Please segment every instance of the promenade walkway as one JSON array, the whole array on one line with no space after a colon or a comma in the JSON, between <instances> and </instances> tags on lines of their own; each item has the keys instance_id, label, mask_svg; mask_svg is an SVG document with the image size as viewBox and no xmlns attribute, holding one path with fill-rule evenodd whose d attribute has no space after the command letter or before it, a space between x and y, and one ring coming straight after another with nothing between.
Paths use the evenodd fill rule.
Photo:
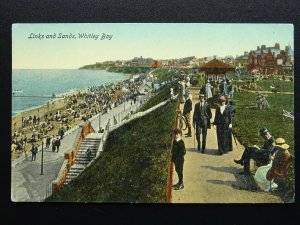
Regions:
<instances>
[{"instance_id":1,"label":"promenade walkway","mask_svg":"<svg viewBox=\"0 0 300 225\"><path fill-rule=\"evenodd\" d=\"M31 154L23 155L18 159L12 161L11 172L11 200L17 202L43 202L47 196L47 188L49 188L49 184L56 178L64 161L64 154L70 151L74 144L77 134L81 131L78 126L76 126L67 132L61 142L61 145L58 153L54 152L50 149L44 149L43 154L43 175L41 175L41 148L40 148L35 161L31 161ZM101 127L104 129L109 119L112 126L114 122L114 116L117 120L125 117L131 110L135 111L146 97L147 96L143 96L137 100L136 103L131 105L131 101L129 101L112 109L108 114L101 115L100 122L98 116L96 116L91 119L91 123L95 131L99 131L99 122L101 123Z\"/></svg>"},{"instance_id":2,"label":"promenade walkway","mask_svg":"<svg viewBox=\"0 0 300 225\"><path fill-rule=\"evenodd\" d=\"M233 140L233 151L221 156L217 154L217 146L216 131L213 127L208 129L207 140L207 148L204 154L197 150L197 141L195 141L196 148L194 148L194 131L192 128L192 137L188 137L183 136L187 152L185 156L185 160L183 172L184 178L184 189L178 190L172 190L172 203L283 203L279 197L267 192L260 190L255 192L251 191L254 182L248 177L238 173L244 169L242 167L234 163L233 159L239 159L244 149L244 148L239 142L237 146ZM191 90L191 94L193 95L193 111L194 109L194 103L199 102L198 97L198 90ZM178 179L174 168L173 175L173 183L177 183ZM213 121L215 109L212 109L213 116L211 121ZM187 134L187 130L182 132ZM181 104L181 109L183 108L183 104Z\"/></svg>"}]
</instances>

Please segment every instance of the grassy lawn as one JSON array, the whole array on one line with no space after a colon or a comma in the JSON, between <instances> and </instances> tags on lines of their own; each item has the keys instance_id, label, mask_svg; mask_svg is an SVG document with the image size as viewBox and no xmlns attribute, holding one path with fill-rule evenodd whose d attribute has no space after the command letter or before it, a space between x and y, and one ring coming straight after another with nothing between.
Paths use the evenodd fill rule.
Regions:
<instances>
[{"instance_id":1,"label":"grassy lawn","mask_svg":"<svg viewBox=\"0 0 300 225\"><path fill-rule=\"evenodd\" d=\"M176 81L168 84L159 91L155 97L150 98L148 102L144 105L141 107L139 111L144 111L164 101L165 101L170 98L170 88L173 87L174 93L176 95L178 93L179 87L178 83Z\"/></svg>"},{"instance_id":2,"label":"grassy lawn","mask_svg":"<svg viewBox=\"0 0 300 225\"><path fill-rule=\"evenodd\" d=\"M294 95L290 95L277 93L268 94L267 99L270 105L270 110L259 110L255 108L256 94L254 93L235 93L234 98L237 107L236 114L236 118L234 124L234 132L239 140L244 145L251 145L256 144L260 146L263 144L263 139L258 134L258 130L263 127L268 128L271 134L276 138L283 137L290 146L289 152L294 156L294 122L292 119L288 118L283 119L282 113L282 109L289 111L294 110ZM284 199L290 198L293 193L295 180L294 167L294 163L288 178L285 182L280 180L276 181L281 189L280 195Z\"/></svg>"},{"instance_id":3,"label":"grassy lawn","mask_svg":"<svg viewBox=\"0 0 300 225\"><path fill-rule=\"evenodd\" d=\"M234 131L237 135L242 144L250 144L263 143L263 141L258 134L258 130L262 127L267 127L275 138L280 137L284 138L289 145L292 153L294 150L294 124L292 120L288 118L283 119L282 112L283 109L290 111L294 109L293 95L288 95L277 93L268 94L267 99L270 105L270 110L259 110L255 108L256 94L254 93L244 93L235 93L233 100L236 104L237 109L235 122L235 126Z\"/></svg>"},{"instance_id":4,"label":"grassy lawn","mask_svg":"<svg viewBox=\"0 0 300 225\"><path fill-rule=\"evenodd\" d=\"M257 85L258 85L264 89L266 91L271 91L272 89L270 87L272 84L280 87L276 88L279 92L294 92L294 82L288 82L276 80L262 80L260 81L256 81Z\"/></svg>"},{"instance_id":5,"label":"grassy lawn","mask_svg":"<svg viewBox=\"0 0 300 225\"><path fill-rule=\"evenodd\" d=\"M152 72L153 76L158 78L158 83L160 83L166 81L172 77L174 76L174 72L171 71L171 70L164 68L160 68L158 69L154 69L156 70Z\"/></svg>"}]
</instances>

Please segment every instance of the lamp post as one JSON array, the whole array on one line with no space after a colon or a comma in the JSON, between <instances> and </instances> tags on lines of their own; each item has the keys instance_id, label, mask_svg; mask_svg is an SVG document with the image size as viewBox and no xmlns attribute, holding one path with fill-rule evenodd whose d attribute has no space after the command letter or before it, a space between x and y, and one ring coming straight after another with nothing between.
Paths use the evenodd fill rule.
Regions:
<instances>
[{"instance_id":1,"label":"lamp post","mask_svg":"<svg viewBox=\"0 0 300 225\"><path fill-rule=\"evenodd\" d=\"M43 172L43 147L44 139L44 135L42 138L42 150L41 163L41 174L39 175L44 175Z\"/></svg>"},{"instance_id":2,"label":"lamp post","mask_svg":"<svg viewBox=\"0 0 300 225\"><path fill-rule=\"evenodd\" d=\"M101 133L101 111L99 111L99 129L98 133Z\"/></svg>"}]
</instances>

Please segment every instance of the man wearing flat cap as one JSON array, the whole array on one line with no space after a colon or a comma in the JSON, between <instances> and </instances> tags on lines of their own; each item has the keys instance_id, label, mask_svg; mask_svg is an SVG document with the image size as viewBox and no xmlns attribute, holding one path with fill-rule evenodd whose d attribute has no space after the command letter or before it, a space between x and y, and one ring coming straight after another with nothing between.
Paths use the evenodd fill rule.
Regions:
<instances>
[{"instance_id":1,"label":"man wearing flat cap","mask_svg":"<svg viewBox=\"0 0 300 225\"><path fill-rule=\"evenodd\" d=\"M206 146L206 141L207 131L208 127L210 130L211 126L210 120L212 116L210 105L206 102L205 101L205 95L201 93L199 95L200 102L196 103L194 107L193 122L194 129L196 125L196 137L198 145L197 146L199 152L201 143L200 139L200 135L202 132L202 153L204 153Z\"/></svg>"},{"instance_id":2,"label":"man wearing flat cap","mask_svg":"<svg viewBox=\"0 0 300 225\"><path fill-rule=\"evenodd\" d=\"M271 157L274 153L276 149L274 148L275 146L275 141L274 137L270 134L266 127L259 130L259 135L265 139L264 145L260 148L256 145L252 147L246 147L242 155L241 159L237 160L234 160L234 162L243 166L244 166L244 171L240 174L249 175L250 173L250 159L252 159L264 165L268 164L270 161Z\"/></svg>"}]
</instances>

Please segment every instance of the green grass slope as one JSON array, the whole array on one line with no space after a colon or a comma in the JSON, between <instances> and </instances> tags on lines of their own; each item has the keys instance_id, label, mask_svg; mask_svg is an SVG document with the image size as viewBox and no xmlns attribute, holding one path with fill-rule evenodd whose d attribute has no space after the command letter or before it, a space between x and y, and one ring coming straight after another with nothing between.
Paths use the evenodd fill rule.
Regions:
<instances>
[{"instance_id":1,"label":"green grass slope","mask_svg":"<svg viewBox=\"0 0 300 225\"><path fill-rule=\"evenodd\" d=\"M111 132L98 159L77 178L71 182L60 191L52 196L46 201L95 202L106 202L163 203L166 199L166 188L168 172L168 163L169 151L172 139L171 137L175 114L176 103L172 102L165 105L143 117L135 120Z\"/></svg>"}]
</instances>

